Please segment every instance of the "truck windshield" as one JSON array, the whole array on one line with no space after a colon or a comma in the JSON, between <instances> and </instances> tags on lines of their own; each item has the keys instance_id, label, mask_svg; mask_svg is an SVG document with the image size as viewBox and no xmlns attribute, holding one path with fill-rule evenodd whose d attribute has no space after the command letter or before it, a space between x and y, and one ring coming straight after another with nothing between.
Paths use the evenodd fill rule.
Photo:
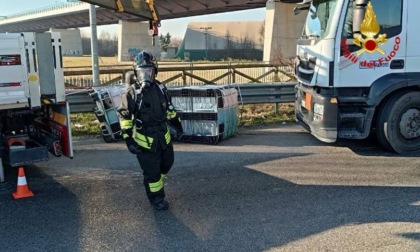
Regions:
<instances>
[{"instance_id":1,"label":"truck windshield","mask_svg":"<svg viewBox=\"0 0 420 252\"><path fill-rule=\"evenodd\" d=\"M305 25L303 37L308 38L322 38L327 35L331 26L332 19L336 6L337 0L313 0L309 10Z\"/></svg>"}]
</instances>

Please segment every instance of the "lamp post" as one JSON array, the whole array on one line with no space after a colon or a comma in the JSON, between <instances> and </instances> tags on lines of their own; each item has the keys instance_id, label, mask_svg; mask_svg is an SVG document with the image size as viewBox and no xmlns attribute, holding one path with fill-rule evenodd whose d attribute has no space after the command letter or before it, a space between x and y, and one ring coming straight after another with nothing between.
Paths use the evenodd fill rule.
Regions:
<instances>
[{"instance_id":1,"label":"lamp post","mask_svg":"<svg viewBox=\"0 0 420 252\"><path fill-rule=\"evenodd\" d=\"M89 12L89 16L91 32L91 46L92 68L93 82L93 86L100 86L99 71L98 50L97 30L97 26L96 9L95 5L90 4Z\"/></svg>"},{"instance_id":2,"label":"lamp post","mask_svg":"<svg viewBox=\"0 0 420 252\"><path fill-rule=\"evenodd\" d=\"M208 30L210 30L213 28L208 26L207 26L205 27L199 27L201 28L199 29L204 31L205 39L205 47L206 57L206 61L208 58L208 39L207 41L208 34Z\"/></svg>"}]
</instances>

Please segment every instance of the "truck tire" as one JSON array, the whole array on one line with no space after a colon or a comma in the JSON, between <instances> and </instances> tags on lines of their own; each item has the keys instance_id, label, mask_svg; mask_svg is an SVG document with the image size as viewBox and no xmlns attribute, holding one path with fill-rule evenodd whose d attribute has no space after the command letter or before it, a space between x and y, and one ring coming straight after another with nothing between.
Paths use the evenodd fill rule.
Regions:
<instances>
[{"instance_id":1,"label":"truck tire","mask_svg":"<svg viewBox=\"0 0 420 252\"><path fill-rule=\"evenodd\" d=\"M385 149L390 150L403 155L420 152L420 92L417 91L398 93L389 99L380 111L376 127L376 133L378 141Z\"/></svg>"}]
</instances>

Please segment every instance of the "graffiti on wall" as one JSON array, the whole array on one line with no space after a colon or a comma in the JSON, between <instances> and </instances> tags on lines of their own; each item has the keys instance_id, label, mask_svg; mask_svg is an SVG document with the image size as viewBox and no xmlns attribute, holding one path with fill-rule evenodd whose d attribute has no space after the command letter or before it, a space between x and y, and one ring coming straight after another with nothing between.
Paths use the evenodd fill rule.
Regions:
<instances>
[{"instance_id":1,"label":"graffiti on wall","mask_svg":"<svg viewBox=\"0 0 420 252\"><path fill-rule=\"evenodd\" d=\"M66 56L77 55L81 55L83 54L81 50L65 50L67 51L63 51L62 54Z\"/></svg>"},{"instance_id":2,"label":"graffiti on wall","mask_svg":"<svg viewBox=\"0 0 420 252\"><path fill-rule=\"evenodd\" d=\"M128 50L129 60L131 60L132 61L137 54L141 52L141 50L137 48L131 48Z\"/></svg>"},{"instance_id":3,"label":"graffiti on wall","mask_svg":"<svg viewBox=\"0 0 420 252\"><path fill-rule=\"evenodd\" d=\"M133 61L135 56L140 52L141 52L141 50L137 48L132 48L128 49L127 53L122 53L121 58L124 61Z\"/></svg>"}]
</instances>

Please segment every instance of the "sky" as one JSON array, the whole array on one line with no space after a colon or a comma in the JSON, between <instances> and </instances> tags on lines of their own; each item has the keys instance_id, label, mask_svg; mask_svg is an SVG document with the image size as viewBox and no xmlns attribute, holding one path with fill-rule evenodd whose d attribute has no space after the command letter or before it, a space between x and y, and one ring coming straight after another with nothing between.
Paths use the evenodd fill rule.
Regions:
<instances>
[{"instance_id":1,"label":"sky","mask_svg":"<svg viewBox=\"0 0 420 252\"><path fill-rule=\"evenodd\" d=\"M225 21L263 21L265 18L265 8L258 8L249 10L226 13L214 14L167 20L163 20L161 23L161 27L158 34L165 34L169 32L172 36L172 37L183 38L189 22ZM16 0L12 1L8 0L0 0L0 17L38 9L55 5L66 2L66 0ZM112 34L116 34L116 25L110 25L106 26L98 26L98 36L103 30ZM90 31L86 27L83 31Z\"/></svg>"}]
</instances>

